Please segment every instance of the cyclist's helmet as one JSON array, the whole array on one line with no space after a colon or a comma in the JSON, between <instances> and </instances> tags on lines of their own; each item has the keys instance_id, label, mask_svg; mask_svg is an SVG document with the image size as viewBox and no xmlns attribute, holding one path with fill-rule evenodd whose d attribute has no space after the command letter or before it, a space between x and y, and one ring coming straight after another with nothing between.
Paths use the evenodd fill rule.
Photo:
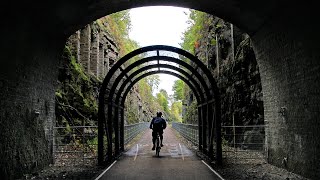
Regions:
<instances>
[{"instance_id":1,"label":"cyclist's helmet","mask_svg":"<svg viewBox=\"0 0 320 180\"><path fill-rule=\"evenodd\" d=\"M157 117L161 117L162 116L162 112L157 112Z\"/></svg>"}]
</instances>

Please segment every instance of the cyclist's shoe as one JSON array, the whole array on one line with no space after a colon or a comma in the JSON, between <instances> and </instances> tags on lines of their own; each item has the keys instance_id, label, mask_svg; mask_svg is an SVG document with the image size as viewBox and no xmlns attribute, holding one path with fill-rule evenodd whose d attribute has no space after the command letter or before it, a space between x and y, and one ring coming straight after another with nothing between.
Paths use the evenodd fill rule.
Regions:
<instances>
[{"instance_id":1,"label":"cyclist's shoe","mask_svg":"<svg viewBox=\"0 0 320 180\"><path fill-rule=\"evenodd\" d=\"M163 144L161 144L161 147L163 147Z\"/></svg>"},{"instance_id":2,"label":"cyclist's shoe","mask_svg":"<svg viewBox=\"0 0 320 180\"><path fill-rule=\"evenodd\" d=\"M155 146L153 144L152 150L155 150Z\"/></svg>"}]
</instances>

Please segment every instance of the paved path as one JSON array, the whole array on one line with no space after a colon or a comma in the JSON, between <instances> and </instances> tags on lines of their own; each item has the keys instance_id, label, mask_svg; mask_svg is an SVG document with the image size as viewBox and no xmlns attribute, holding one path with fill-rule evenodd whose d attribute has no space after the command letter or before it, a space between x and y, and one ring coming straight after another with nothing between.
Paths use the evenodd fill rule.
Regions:
<instances>
[{"instance_id":1,"label":"paved path","mask_svg":"<svg viewBox=\"0 0 320 180\"><path fill-rule=\"evenodd\" d=\"M109 168L99 180L144 180L197 180L195 179L204 180L220 180L215 173L208 168L198 157L183 144L178 139L174 134L173 130L169 127L164 132L164 139L163 143L164 145L160 152L160 157L155 157L155 151L152 151L151 130L147 130L146 132L136 144L132 145L132 148L126 152L124 154L110 169Z\"/></svg>"}]
</instances>

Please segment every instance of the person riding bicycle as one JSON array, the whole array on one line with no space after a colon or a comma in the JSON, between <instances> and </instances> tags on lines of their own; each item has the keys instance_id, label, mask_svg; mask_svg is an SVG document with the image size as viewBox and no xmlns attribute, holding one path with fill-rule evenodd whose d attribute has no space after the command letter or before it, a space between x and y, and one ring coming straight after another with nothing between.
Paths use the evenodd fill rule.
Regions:
<instances>
[{"instance_id":1,"label":"person riding bicycle","mask_svg":"<svg viewBox=\"0 0 320 180\"><path fill-rule=\"evenodd\" d=\"M153 145L152 150L155 150L155 142L157 137L157 133L159 133L161 145L161 147L163 146L162 141L163 143L163 131L166 127L167 126L166 121L160 116L162 116L162 112L157 112L157 116L153 118L150 124L150 129L154 130L152 131L152 135L153 139L152 138Z\"/></svg>"}]
</instances>

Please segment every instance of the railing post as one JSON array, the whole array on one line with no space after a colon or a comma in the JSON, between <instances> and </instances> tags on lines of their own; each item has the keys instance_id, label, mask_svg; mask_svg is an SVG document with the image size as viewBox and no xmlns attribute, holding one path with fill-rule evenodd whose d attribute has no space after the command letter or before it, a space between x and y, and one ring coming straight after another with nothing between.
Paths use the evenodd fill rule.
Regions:
<instances>
[{"instance_id":1,"label":"railing post","mask_svg":"<svg viewBox=\"0 0 320 180\"><path fill-rule=\"evenodd\" d=\"M203 132L202 123L202 107L198 107L198 147L201 152L202 150L202 142L203 144L202 139L202 130Z\"/></svg>"},{"instance_id":2,"label":"railing post","mask_svg":"<svg viewBox=\"0 0 320 180\"><path fill-rule=\"evenodd\" d=\"M209 156L212 160L214 156L213 151L213 140L215 136L214 133L215 133L214 129L214 124L213 124L215 121L213 114L214 108L213 110L212 103L213 102L209 102L207 107L208 117L209 137Z\"/></svg>"},{"instance_id":3,"label":"railing post","mask_svg":"<svg viewBox=\"0 0 320 180\"><path fill-rule=\"evenodd\" d=\"M115 141L115 156L118 156L120 153L120 143L119 132L120 134L119 129L119 109L118 105L115 106L114 119L113 117L114 121L114 125Z\"/></svg>"},{"instance_id":4,"label":"railing post","mask_svg":"<svg viewBox=\"0 0 320 180\"><path fill-rule=\"evenodd\" d=\"M111 161L112 160L112 156L113 152L112 153L113 148L111 147L113 147L112 142L113 128L112 123L113 125L112 120L112 113L113 109L112 102L109 102L108 108L108 112L107 127L108 133L107 131L108 141L107 158L108 158L107 161Z\"/></svg>"},{"instance_id":5,"label":"railing post","mask_svg":"<svg viewBox=\"0 0 320 180\"><path fill-rule=\"evenodd\" d=\"M203 104L202 111L202 153L203 151L206 155L207 153L207 140L206 142L207 136L207 104L205 104L204 106Z\"/></svg>"},{"instance_id":6,"label":"railing post","mask_svg":"<svg viewBox=\"0 0 320 180\"><path fill-rule=\"evenodd\" d=\"M104 115L105 116L101 109L104 108L104 103L102 106L102 103L99 107L98 122L98 164L101 165L102 165L104 160L103 161L104 157L104 127L105 119Z\"/></svg>"},{"instance_id":7,"label":"railing post","mask_svg":"<svg viewBox=\"0 0 320 180\"><path fill-rule=\"evenodd\" d=\"M221 123L220 102L216 102L215 104L214 111L215 123L215 127L216 145L216 155L217 163L218 165L222 165L222 145L221 128Z\"/></svg>"},{"instance_id":8,"label":"railing post","mask_svg":"<svg viewBox=\"0 0 320 180\"><path fill-rule=\"evenodd\" d=\"M120 140L120 150L123 151L124 151L124 137L125 139L124 132L124 108L123 108L121 109L120 110L120 123L121 121L120 126L120 137L121 135Z\"/></svg>"}]
</instances>

